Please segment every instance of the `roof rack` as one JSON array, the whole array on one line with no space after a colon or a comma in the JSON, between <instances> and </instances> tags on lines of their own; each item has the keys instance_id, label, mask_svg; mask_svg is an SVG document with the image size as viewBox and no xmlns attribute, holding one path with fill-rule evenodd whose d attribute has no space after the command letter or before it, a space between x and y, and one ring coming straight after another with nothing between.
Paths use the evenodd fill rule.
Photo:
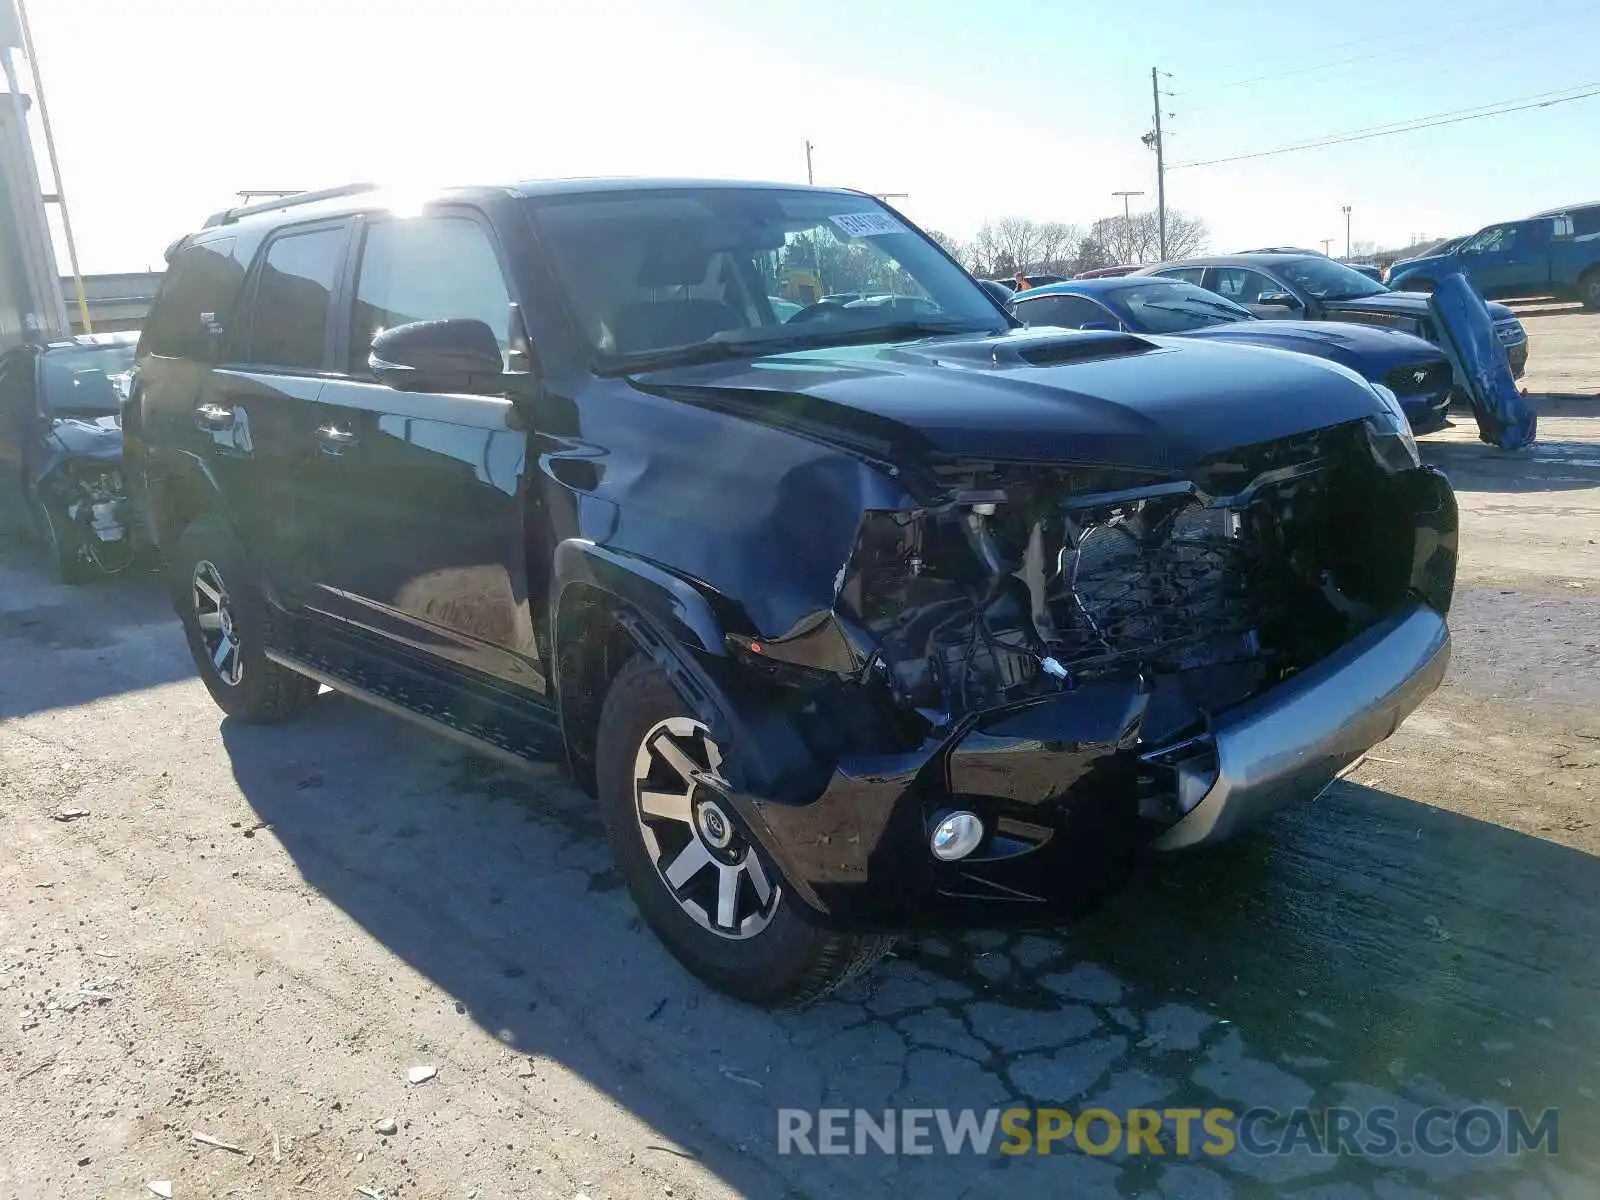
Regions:
<instances>
[{"instance_id":1,"label":"roof rack","mask_svg":"<svg viewBox=\"0 0 1600 1200\"><path fill-rule=\"evenodd\" d=\"M239 206L213 214L204 223L204 229L234 222L245 216L278 211L286 208L374 191L378 185L370 183L356 183L321 190L301 192L288 197L277 198L249 205Z\"/></svg>"}]
</instances>

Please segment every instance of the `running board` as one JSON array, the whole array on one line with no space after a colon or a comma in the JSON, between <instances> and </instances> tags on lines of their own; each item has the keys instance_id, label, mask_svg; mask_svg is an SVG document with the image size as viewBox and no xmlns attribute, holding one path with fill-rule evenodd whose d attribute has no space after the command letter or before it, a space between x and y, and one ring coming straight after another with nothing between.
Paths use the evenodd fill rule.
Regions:
<instances>
[{"instance_id":1,"label":"running board","mask_svg":"<svg viewBox=\"0 0 1600 1200\"><path fill-rule=\"evenodd\" d=\"M270 661L419 726L505 764L525 771L540 763L565 762L565 748L556 725L534 714L524 713L460 687L455 687L400 664L381 668L359 652L319 641L316 645L295 645L292 652L270 647L264 653Z\"/></svg>"}]
</instances>

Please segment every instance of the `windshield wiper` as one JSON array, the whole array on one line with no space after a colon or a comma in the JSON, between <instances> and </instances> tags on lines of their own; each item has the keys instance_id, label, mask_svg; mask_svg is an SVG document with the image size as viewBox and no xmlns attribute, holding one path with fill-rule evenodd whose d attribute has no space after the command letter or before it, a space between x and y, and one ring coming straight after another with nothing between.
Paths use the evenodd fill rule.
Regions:
<instances>
[{"instance_id":1,"label":"windshield wiper","mask_svg":"<svg viewBox=\"0 0 1600 1200\"><path fill-rule=\"evenodd\" d=\"M1157 303L1146 303L1142 307L1190 316L1197 316L1195 308L1206 309L1224 316L1233 321L1249 319L1252 315L1247 312L1242 315L1220 305L1214 305L1201 301L1194 301L1188 306L1168 305Z\"/></svg>"}]
</instances>

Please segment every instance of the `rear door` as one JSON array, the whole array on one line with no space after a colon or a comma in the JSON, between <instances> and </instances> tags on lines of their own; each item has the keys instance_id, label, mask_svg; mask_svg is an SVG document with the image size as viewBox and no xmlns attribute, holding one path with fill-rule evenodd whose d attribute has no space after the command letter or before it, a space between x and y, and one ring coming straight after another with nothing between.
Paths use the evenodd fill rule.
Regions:
<instances>
[{"instance_id":1,"label":"rear door","mask_svg":"<svg viewBox=\"0 0 1600 1200\"><path fill-rule=\"evenodd\" d=\"M280 228L261 248L221 362L200 386L191 417L209 468L225 498L231 516L259 570L280 601L291 607L301 605L322 565L314 558L318 543L302 492L314 455L315 404L332 370L334 337L332 297L345 270L353 219L340 219Z\"/></svg>"},{"instance_id":2,"label":"rear door","mask_svg":"<svg viewBox=\"0 0 1600 1200\"><path fill-rule=\"evenodd\" d=\"M452 206L405 219L378 214L364 220L344 311L340 372L325 385L315 406L314 465L302 496L319 539L322 564L314 604L329 615L389 639L541 694L546 686L529 607L523 495L528 435L509 400L493 397L396 392L375 381L367 366L373 336L382 330L413 321L465 317L483 320L509 352L513 297L499 244L487 220L475 209Z\"/></svg>"}]
</instances>

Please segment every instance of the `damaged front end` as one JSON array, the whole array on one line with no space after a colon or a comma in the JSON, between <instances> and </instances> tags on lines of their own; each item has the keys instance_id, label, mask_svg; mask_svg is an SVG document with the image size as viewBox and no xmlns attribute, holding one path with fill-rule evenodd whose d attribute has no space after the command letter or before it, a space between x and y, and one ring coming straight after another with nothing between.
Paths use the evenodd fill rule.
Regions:
<instances>
[{"instance_id":1,"label":"damaged front end","mask_svg":"<svg viewBox=\"0 0 1600 1200\"><path fill-rule=\"evenodd\" d=\"M1387 735L1437 684L1449 655L1444 619L1454 587L1457 521L1453 495L1442 475L1419 465L1404 426L1370 418L1208 457L1180 476L1150 471L946 462L925 483L919 507L866 512L829 616L787 639L741 640L742 656L835 680L796 720L818 757L836 765L815 799L748 798L750 813L811 905L837 921L892 926L1056 919L1116 885L1139 849L1216 842L1262 811L1321 790L1348 761Z\"/></svg>"},{"instance_id":2,"label":"damaged front end","mask_svg":"<svg viewBox=\"0 0 1600 1200\"><path fill-rule=\"evenodd\" d=\"M33 487L50 525L49 534L64 565L74 565L102 575L116 575L128 569L138 557L135 530L139 528L122 472L121 432L113 417L90 419L68 417L53 419Z\"/></svg>"}]
</instances>

